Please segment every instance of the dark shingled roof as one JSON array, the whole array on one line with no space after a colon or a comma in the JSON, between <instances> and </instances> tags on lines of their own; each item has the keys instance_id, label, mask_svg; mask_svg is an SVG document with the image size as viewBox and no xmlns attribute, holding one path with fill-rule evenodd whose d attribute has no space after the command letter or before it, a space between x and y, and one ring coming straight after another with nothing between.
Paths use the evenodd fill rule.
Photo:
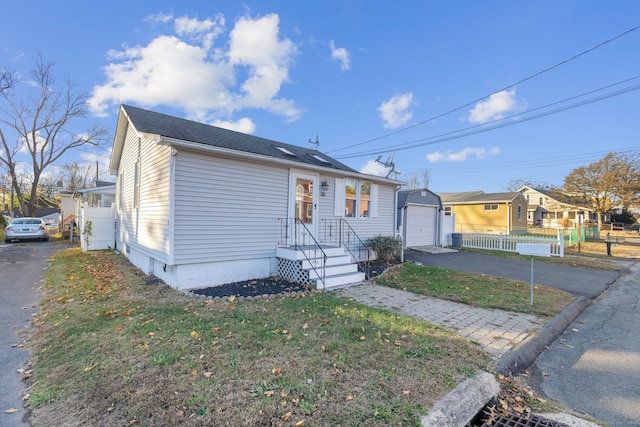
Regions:
<instances>
[{"instance_id":1,"label":"dark shingled roof","mask_svg":"<svg viewBox=\"0 0 640 427\"><path fill-rule=\"evenodd\" d=\"M352 172L358 172L353 169L330 157L318 151L267 139L225 129L180 118L125 105L121 106L138 132L160 135L165 137L239 151L297 162L305 164ZM288 154L275 147L281 147L293 154Z\"/></svg>"}]
</instances>

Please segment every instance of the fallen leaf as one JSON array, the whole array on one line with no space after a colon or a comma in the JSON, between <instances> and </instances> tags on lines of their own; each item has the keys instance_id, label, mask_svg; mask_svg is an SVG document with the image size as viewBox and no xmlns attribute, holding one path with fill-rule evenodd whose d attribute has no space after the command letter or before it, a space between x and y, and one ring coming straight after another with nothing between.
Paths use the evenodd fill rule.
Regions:
<instances>
[{"instance_id":1,"label":"fallen leaf","mask_svg":"<svg viewBox=\"0 0 640 427\"><path fill-rule=\"evenodd\" d=\"M267 397L271 397L274 393L274 391L272 390L267 390L269 391L265 391L264 394Z\"/></svg>"},{"instance_id":2,"label":"fallen leaf","mask_svg":"<svg viewBox=\"0 0 640 427\"><path fill-rule=\"evenodd\" d=\"M298 421L295 425L296 426L301 426L303 425L305 421L303 420Z\"/></svg>"},{"instance_id":3,"label":"fallen leaf","mask_svg":"<svg viewBox=\"0 0 640 427\"><path fill-rule=\"evenodd\" d=\"M4 413L9 414L11 414L16 412L19 410L16 408L12 408L5 410Z\"/></svg>"},{"instance_id":4,"label":"fallen leaf","mask_svg":"<svg viewBox=\"0 0 640 427\"><path fill-rule=\"evenodd\" d=\"M24 344L12 344L11 347L14 348L23 348L24 346Z\"/></svg>"},{"instance_id":5,"label":"fallen leaf","mask_svg":"<svg viewBox=\"0 0 640 427\"><path fill-rule=\"evenodd\" d=\"M231 302L235 301L236 297L233 295L232 295L228 297L228 300Z\"/></svg>"},{"instance_id":6,"label":"fallen leaf","mask_svg":"<svg viewBox=\"0 0 640 427\"><path fill-rule=\"evenodd\" d=\"M287 413L283 415L282 419L285 421L289 421L287 420L292 416L292 412L287 412Z\"/></svg>"},{"instance_id":7,"label":"fallen leaf","mask_svg":"<svg viewBox=\"0 0 640 427\"><path fill-rule=\"evenodd\" d=\"M209 378L213 376L213 372L206 372L202 374L207 378Z\"/></svg>"},{"instance_id":8,"label":"fallen leaf","mask_svg":"<svg viewBox=\"0 0 640 427\"><path fill-rule=\"evenodd\" d=\"M411 391L409 390L404 390L402 394L405 395L410 395L411 393Z\"/></svg>"}]
</instances>

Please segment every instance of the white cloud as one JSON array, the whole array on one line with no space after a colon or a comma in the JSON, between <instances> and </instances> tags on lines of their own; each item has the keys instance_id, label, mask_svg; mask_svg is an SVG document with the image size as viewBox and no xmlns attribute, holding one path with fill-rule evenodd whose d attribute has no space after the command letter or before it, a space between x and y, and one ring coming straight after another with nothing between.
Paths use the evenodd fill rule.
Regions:
<instances>
[{"instance_id":1,"label":"white cloud","mask_svg":"<svg viewBox=\"0 0 640 427\"><path fill-rule=\"evenodd\" d=\"M93 166L97 165L99 177L100 180L108 181L112 181L115 179L109 175L109 166L111 155L111 150L109 150L103 154L93 153L81 153L80 157L85 163L89 163Z\"/></svg>"},{"instance_id":2,"label":"white cloud","mask_svg":"<svg viewBox=\"0 0 640 427\"><path fill-rule=\"evenodd\" d=\"M278 36L279 30L279 17L275 14L270 14L255 20L246 17L238 20L230 35L229 61L231 65L247 66L248 79L242 84L242 95L234 101L239 107L262 108L284 116L290 121L298 120L300 112L293 101L282 98L275 98L283 83L288 82L288 71L292 58L297 51L293 43L289 39L280 40Z\"/></svg>"},{"instance_id":3,"label":"white cloud","mask_svg":"<svg viewBox=\"0 0 640 427\"><path fill-rule=\"evenodd\" d=\"M236 121L227 121L217 120L212 123L215 126L247 134L252 134L255 130L256 127L254 122L248 118L242 118Z\"/></svg>"},{"instance_id":4,"label":"white cloud","mask_svg":"<svg viewBox=\"0 0 640 427\"><path fill-rule=\"evenodd\" d=\"M395 96L381 104L381 106L376 110L379 111L384 122L384 128L396 128L405 125L412 117L412 112L409 110L412 105L413 95L412 91L404 94Z\"/></svg>"},{"instance_id":5,"label":"white cloud","mask_svg":"<svg viewBox=\"0 0 640 427\"><path fill-rule=\"evenodd\" d=\"M388 172L388 169L384 167L381 163L377 162L374 160L369 160L365 165L361 167L360 172L363 173L378 176L386 176Z\"/></svg>"},{"instance_id":6,"label":"white cloud","mask_svg":"<svg viewBox=\"0 0 640 427\"><path fill-rule=\"evenodd\" d=\"M331 56L333 60L340 62L340 67L342 71L346 71L350 69L350 53L344 48L337 48L335 45L333 40L330 41Z\"/></svg>"},{"instance_id":7,"label":"white cloud","mask_svg":"<svg viewBox=\"0 0 640 427\"><path fill-rule=\"evenodd\" d=\"M499 147L495 147L488 149L477 147L468 147L458 152L448 151L443 152L437 151L426 155L426 159L431 163L446 162L459 162L466 161L469 156L474 156L478 159L484 159L489 156L498 155L500 151Z\"/></svg>"},{"instance_id":8,"label":"white cloud","mask_svg":"<svg viewBox=\"0 0 640 427\"><path fill-rule=\"evenodd\" d=\"M470 110L469 122L480 124L499 119L504 117L504 113L516 110L517 106L515 98L516 91L513 89L510 91L505 90L492 94L487 101L477 103L474 109Z\"/></svg>"},{"instance_id":9,"label":"white cloud","mask_svg":"<svg viewBox=\"0 0 640 427\"><path fill-rule=\"evenodd\" d=\"M188 117L212 117L216 120L229 121L234 112L246 108L260 108L282 116L291 121L298 119L301 113L294 101L278 97L281 86L289 80L289 68L296 51L294 44L288 39L281 39L279 35L279 17L275 13L254 19L245 17L239 19L229 34L229 44L219 43L220 47L216 47L216 42L224 32L225 19L221 14L209 19L200 20L186 17L156 16L154 22L173 22L174 34L160 35L145 45L109 51L107 57L109 64L104 69L106 83L94 87L89 103L94 113L105 117L110 106L130 102L146 106L167 105L182 108ZM245 81L239 81L245 75Z\"/></svg>"}]
</instances>

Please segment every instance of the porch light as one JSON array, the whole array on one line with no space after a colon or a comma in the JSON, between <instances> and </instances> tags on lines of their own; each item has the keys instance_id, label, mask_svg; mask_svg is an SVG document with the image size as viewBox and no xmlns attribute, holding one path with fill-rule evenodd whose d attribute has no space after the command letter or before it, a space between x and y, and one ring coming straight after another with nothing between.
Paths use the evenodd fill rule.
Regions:
<instances>
[{"instance_id":1,"label":"porch light","mask_svg":"<svg viewBox=\"0 0 640 427\"><path fill-rule=\"evenodd\" d=\"M321 190L326 191L329 189L329 185L328 181L324 180L322 181L321 182Z\"/></svg>"}]
</instances>

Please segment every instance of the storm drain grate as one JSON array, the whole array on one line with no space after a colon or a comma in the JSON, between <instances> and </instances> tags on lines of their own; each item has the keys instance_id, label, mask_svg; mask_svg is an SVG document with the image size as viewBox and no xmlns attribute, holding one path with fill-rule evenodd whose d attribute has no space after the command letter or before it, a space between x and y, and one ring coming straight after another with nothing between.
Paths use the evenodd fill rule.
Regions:
<instances>
[{"instance_id":1,"label":"storm drain grate","mask_svg":"<svg viewBox=\"0 0 640 427\"><path fill-rule=\"evenodd\" d=\"M561 423L533 415L529 417L512 415L509 417L501 416L497 418L490 424L486 423L481 426L483 427L569 427L565 424Z\"/></svg>"}]
</instances>

